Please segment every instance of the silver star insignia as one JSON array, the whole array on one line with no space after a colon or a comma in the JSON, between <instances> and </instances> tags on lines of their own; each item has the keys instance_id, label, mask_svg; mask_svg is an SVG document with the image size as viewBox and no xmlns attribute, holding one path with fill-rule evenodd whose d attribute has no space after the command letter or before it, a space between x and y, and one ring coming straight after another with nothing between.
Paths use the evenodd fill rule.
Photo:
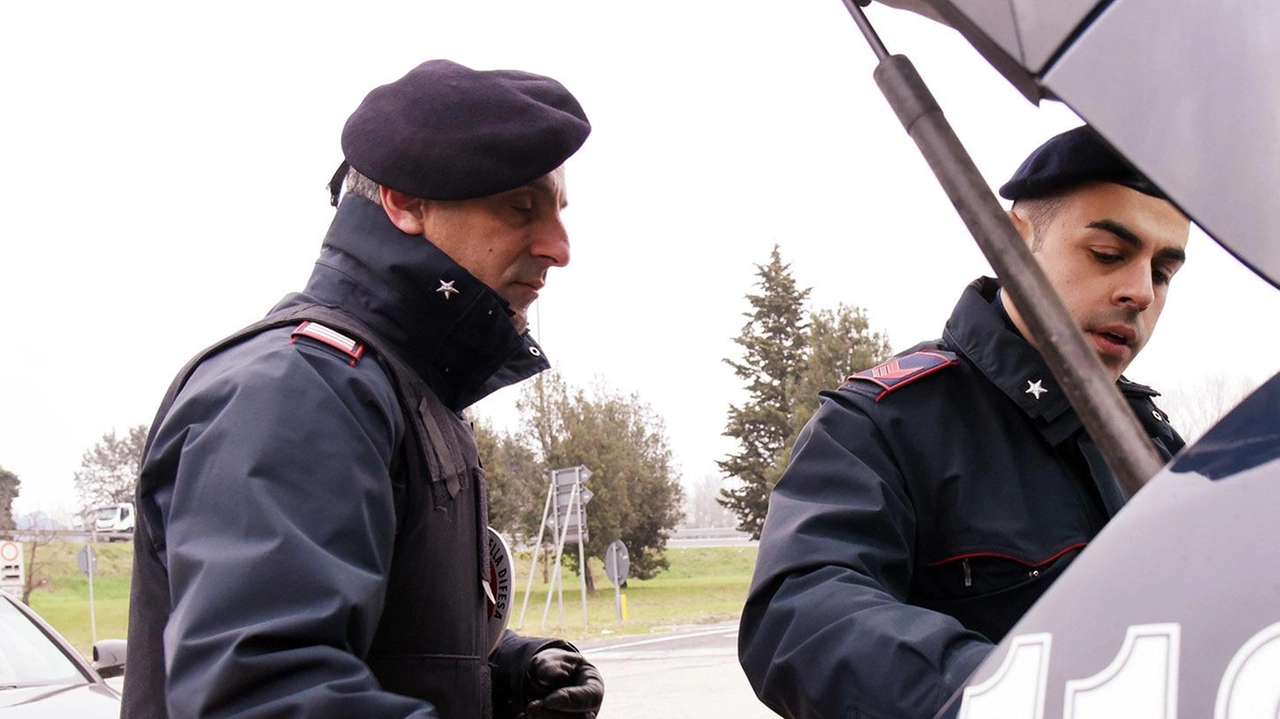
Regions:
<instances>
[{"instance_id":1,"label":"silver star insignia","mask_svg":"<svg viewBox=\"0 0 1280 719\"><path fill-rule=\"evenodd\" d=\"M1050 391L1042 387L1042 381L1039 380L1033 381L1028 380L1028 388L1025 393L1033 395L1036 400L1040 399L1041 394Z\"/></svg>"},{"instance_id":2,"label":"silver star insignia","mask_svg":"<svg viewBox=\"0 0 1280 719\"><path fill-rule=\"evenodd\" d=\"M461 291L454 287L454 281L448 281L440 280L440 287L435 291L444 295L444 297L447 301L453 294L459 294Z\"/></svg>"}]
</instances>

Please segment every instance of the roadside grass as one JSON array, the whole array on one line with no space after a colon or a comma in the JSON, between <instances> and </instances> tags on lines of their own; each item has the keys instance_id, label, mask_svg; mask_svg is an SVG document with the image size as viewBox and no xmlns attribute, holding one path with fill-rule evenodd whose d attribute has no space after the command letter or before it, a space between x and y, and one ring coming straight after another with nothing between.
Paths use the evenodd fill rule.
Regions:
<instances>
[{"instance_id":1,"label":"roadside grass","mask_svg":"<svg viewBox=\"0 0 1280 719\"><path fill-rule=\"evenodd\" d=\"M57 541L39 546L36 553L36 560L46 581L31 593L30 606L87 657L91 655L93 628L91 624L88 578L77 569L77 554L85 544L78 542ZM93 585L96 632L97 639L126 638L127 614L133 546L128 542L111 544L101 543L94 546L97 562Z\"/></svg>"},{"instance_id":2,"label":"roadside grass","mask_svg":"<svg viewBox=\"0 0 1280 719\"><path fill-rule=\"evenodd\" d=\"M597 593L586 600L586 627L583 621L582 580L576 575L566 572L563 583L563 616L560 612L560 596L557 592L547 605L548 587L537 572L522 623L521 611L524 606L530 556L525 552L513 558L518 572L510 626L524 634L539 635L545 632L574 642L619 635L642 634L682 625L714 623L738 619L745 599L756 557L756 545L739 547L673 548L666 551L671 567L650 580L629 580L624 590L627 612L626 621L618 622L614 587L607 581L601 561L590 560Z\"/></svg>"},{"instance_id":3,"label":"roadside grass","mask_svg":"<svg viewBox=\"0 0 1280 719\"><path fill-rule=\"evenodd\" d=\"M645 634L675 626L737 620L744 601L757 554L755 545L738 547L668 548L670 568L650 580L631 579L623 592L627 607L627 621L618 622L614 590L607 579L601 562L593 559L590 564L597 591L586 599L586 627L583 622L582 582L579 576L564 570L561 592L552 592L542 578L542 559L526 603L526 590L531 557L527 551L513 557L515 572L509 626L524 634L561 637L577 642L621 635ZM47 582L31 594L30 605L87 657L92 653L88 580L78 569L75 558L83 544L76 542L56 542L39 547L37 558ZM97 639L126 638L132 543L95 545L98 561L93 587Z\"/></svg>"}]
</instances>

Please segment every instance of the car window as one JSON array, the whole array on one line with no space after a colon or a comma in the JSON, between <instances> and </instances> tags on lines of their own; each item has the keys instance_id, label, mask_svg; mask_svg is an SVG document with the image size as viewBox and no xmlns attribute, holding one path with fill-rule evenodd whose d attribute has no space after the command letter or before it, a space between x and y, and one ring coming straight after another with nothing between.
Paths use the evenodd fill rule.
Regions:
<instances>
[{"instance_id":1,"label":"car window","mask_svg":"<svg viewBox=\"0 0 1280 719\"><path fill-rule=\"evenodd\" d=\"M87 679L78 667L39 627L8 601L0 600L0 690L7 687L73 683L86 683Z\"/></svg>"}]
</instances>

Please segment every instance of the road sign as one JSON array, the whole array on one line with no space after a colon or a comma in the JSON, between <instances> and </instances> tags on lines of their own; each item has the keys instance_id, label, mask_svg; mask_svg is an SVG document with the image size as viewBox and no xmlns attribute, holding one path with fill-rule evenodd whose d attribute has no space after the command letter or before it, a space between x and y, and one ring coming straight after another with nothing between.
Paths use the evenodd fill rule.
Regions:
<instances>
[{"instance_id":1,"label":"road sign","mask_svg":"<svg viewBox=\"0 0 1280 719\"><path fill-rule=\"evenodd\" d=\"M20 593L25 585L24 558L23 545L17 541L0 541L0 588Z\"/></svg>"},{"instance_id":2,"label":"road sign","mask_svg":"<svg viewBox=\"0 0 1280 719\"><path fill-rule=\"evenodd\" d=\"M621 592L621 587L625 584L629 571L629 556L625 545L620 538L612 542L606 549L604 562L606 575L615 587L615 599L616 617L619 622L625 621L626 615L626 606L625 597Z\"/></svg>"},{"instance_id":3,"label":"road sign","mask_svg":"<svg viewBox=\"0 0 1280 719\"><path fill-rule=\"evenodd\" d=\"M85 544L77 555L77 564L80 571L88 577L88 587L91 631L91 642L96 643L96 612L94 594L94 576L96 572L96 552L91 544Z\"/></svg>"},{"instance_id":4,"label":"road sign","mask_svg":"<svg viewBox=\"0 0 1280 719\"><path fill-rule=\"evenodd\" d=\"M584 487L582 487L577 495L577 500L582 503L582 507L586 507L596 493ZM564 507L568 508L568 497L567 494L564 498Z\"/></svg>"},{"instance_id":5,"label":"road sign","mask_svg":"<svg viewBox=\"0 0 1280 719\"><path fill-rule=\"evenodd\" d=\"M578 545L579 566L584 566L586 561L583 545L587 538L585 506L594 495L582 485L592 476L591 471L582 465L552 470L546 501L535 547L520 623L523 626L524 610L527 606L539 552L545 531L549 529L551 533L551 540L555 547L554 572L551 579L552 589L548 594L542 622L544 627L553 596L559 597L561 617L563 621L563 582L561 578L561 560L566 546L570 541ZM584 630L587 625L585 572L580 574L582 581L582 605Z\"/></svg>"},{"instance_id":6,"label":"road sign","mask_svg":"<svg viewBox=\"0 0 1280 719\"><path fill-rule=\"evenodd\" d=\"M87 544L82 547L77 556L77 564L80 571L87 576L93 576L96 572L96 552L93 550L92 545Z\"/></svg>"},{"instance_id":7,"label":"road sign","mask_svg":"<svg viewBox=\"0 0 1280 719\"><path fill-rule=\"evenodd\" d=\"M580 466L558 469L551 472L557 488L564 487L570 487L577 482L586 482L592 475L591 471L584 466Z\"/></svg>"},{"instance_id":8,"label":"road sign","mask_svg":"<svg viewBox=\"0 0 1280 719\"><path fill-rule=\"evenodd\" d=\"M558 517L558 522L555 528L556 538L563 536L565 543L574 543L578 541L580 528L578 512L574 511L565 516ZM583 541L589 541L589 526L582 531L582 537ZM585 509L582 512L582 518L585 523L586 515Z\"/></svg>"},{"instance_id":9,"label":"road sign","mask_svg":"<svg viewBox=\"0 0 1280 719\"><path fill-rule=\"evenodd\" d=\"M555 490L555 510L551 518L551 527L557 539L563 535L565 542L578 542L580 521L586 523L586 513L585 508L594 495L589 489L582 485L592 474L585 466L580 466L554 470L552 474ZM582 540L589 539L589 529L582 533Z\"/></svg>"},{"instance_id":10,"label":"road sign","mask_svg":"<svg viewBox=\"0 0 1280 719\"><path fill-rule=\"evenodd\" d=\"M619 539L614 541L607 547L605 555L605 571L609 580L616 586L623 584L629 575L629 557L627 549L623 541Z\"/></svg>"}]
</instances>

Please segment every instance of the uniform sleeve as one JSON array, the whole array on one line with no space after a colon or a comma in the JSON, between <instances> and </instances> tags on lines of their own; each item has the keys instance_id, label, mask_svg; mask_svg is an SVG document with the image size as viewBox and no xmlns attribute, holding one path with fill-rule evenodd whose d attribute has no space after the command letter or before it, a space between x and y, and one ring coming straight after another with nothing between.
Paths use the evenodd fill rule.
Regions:
<instances>
[{"instance_id":1,"label":"uniform sleeve","mask_svg":"<svg viewBox=\"0 0 1280 719\"><path fill-rule=\"evenodd\" d=\"M854 717L884 719L934 716L992 649L991 643L950 616L906 604L911 577L916 518L894 462L876 425L846 397L829 396L798 438L790 464L772 493L749 597L740 620L739 659L756 693L766 705L787 718Z\"/></svg>"},{"instance_id":2,"label":"uniform sleeve","mask_svg":"<svg viewBox=\"0 0 1280 719\"><path fill-rule=\"evenodd\" d=\"M395 531L390 466L405 428L391 385L376 361L367 358L354 367L330 350L302 342L292 346L273 332L209 360L195 373L162 424L147 461L177 462L176 480L157 496L165 527L163 554L169 577L173 609L164 636L167 706L171 717L436 717L430 703L382 691L362 659L371 645L383 602ZM244 355L266 340L281 345L246 360Z\"/></svg>"},{"instance_id":3,"label":"uniform sleeve","mask_svg":"<svg viewBox=\"0 0 1280 719\"><path fill-rule=\"evenodd\" d=\"M534 655L543 650L554 647L578 652L576 647L564 640L521 636L508 628L489 658L492 672L494 719L514 719L522 715L525 706L530 699L525 693L525 675Z\"/></svg>"}]
</instances>

